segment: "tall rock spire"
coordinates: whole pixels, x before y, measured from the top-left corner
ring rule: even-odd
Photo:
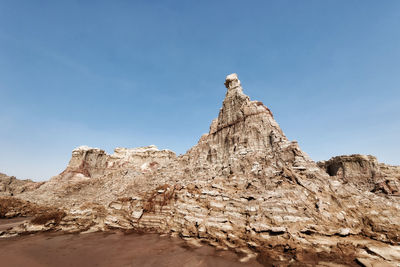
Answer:
[[[218,125],[217,129],[219,130],[223,128],[233,124],[240,120],[244,118],[243,107],[251,100],[248,96],[244,94],[239,80],[236,73],[232,73],[226,77],[225,85],[227,89],[226,96],[223,102],[223,106],[221,110],[218,117]]]
[[[217,119],[212,122],[209,133],[203,136],[195,147],[188,151],[189,158],[191,158],[194,165],[199,165],[204,166],[208,164],[219,173],[223,175],[227,172],[232,174],[235,173],[249,174],[253,170],[255,165],[259,166],[260,172],[265,176],[269,176],[279,171],[284,167],[293,167],[299,169],[305,169],[305,165],[311,164],[313,168],[317,168],[315,164],[305,153],[300,150],[296,141],[292,142],[288,140],[275,120],[270,110],[260,101],[251,101],[249,97],[244,94],[239,78],[235,73],[227,76],[225,82],[227,92]]]

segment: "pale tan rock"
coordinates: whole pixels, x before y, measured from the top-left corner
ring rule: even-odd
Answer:
[[[23,193],[23,192],[33,190],[40,186],[43,183],[36,183],[30,180],[20,180],[13,176],[8,176],[4,174],[0,173],[0,197],[3,196],[11,196]]]
[[[153,231],[205,241],[223,249],[233,249],[246,254],[244,261],[254,257],[256,253],[273,260],[275,265],[282,265],[294,259],[307,262],[307,253],[330,253],[336,255],[334,265],[339,266],[361,255],[362,260],[373,257],[362,253],[359,246],[387,246],[389,242],[396,250],[400,240],[400,200],[394,193],[380,194],[380,187],[375,189],[377,182],[383,182],[392,189],[397,182],[397,167],[379,164],[374,157],[357,155],[335,158],[317,165],[300,148],[298,142],[288,140],[268,108],[259,101],[252,101],[244,94],[237,74],[227,75],[225,83],[227,92],[218,116],[211,124],[209,133],[202,135],[197,144],[180,157],[168,150],[159,150],[153,146],[132,149],[116,148],[114,154],[110,155],[98,148],[80,147],[73,151],[72,158],[65,171],[36,189],[20,193],[16,197],[34,202],[38,205],[54,206],[65,210],[67,214],[58,225],[47,227],[70,232],[88,232],[115,228]],[[391,258],[383,259],[391,264],[399,260],[391,254]],[[309,264],[325,264],[323,259]]]
[[[392,166],[379,163],[375,156],[367,155],[362,155],[356,154],[347,156],[346,155],[334,157],[327,161],[318,162],[319,167],[325,170],[330,176],[334,176],[346,182],[352,183],[355,186],[362,190],[376,192],[391,195],[400,195],[400,166]]]

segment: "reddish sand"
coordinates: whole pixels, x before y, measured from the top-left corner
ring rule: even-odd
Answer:
[[[240,264],[238,255],[229,251],[219,251],[212,247],[207,245],[197,248],[190,247],[183,241],[177,238],[161,237],[156,234],[124,234],[120,232],[112,233],[68,234],[63,235],[50,233],[0,239],[0,266],[14,267],[27,266],[31,267],[42,266],[54,266],[58,267],[71,266],[160,266],[227,266],[231,267],[240,266],[262,266],[255,261]]]

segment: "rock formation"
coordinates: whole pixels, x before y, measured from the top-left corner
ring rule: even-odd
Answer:
[[[355,186],[363,189],[367,191],[380,192],[391,195],[400,195],[400,167],[387,165],[382,163],[378,163],[376,157],[369,155],[368,156],[362,155],[352,155],[348,156],[340,156],[334,157],[327,161],[318,162],[318,165],[323,169],[331,176],[335,176],[343,182],[346,183],[351,183]]]
[[[334,158],[318,165],[301,150],[297,142],[288,140],[273,117],[271,111],[259,101],[252,101],[244,94],[237,74],[227,75],[225,83],[227,93],[218,116],[211,124],[209,132],[201,137],[198,143],[185,154],[178,156],[168,150],[159,150],[154,146],[132,149],[117,148],[112,156],[100,149],[85,147],[76,148],[65,171],[33,190],[21,192],[14,198],[54,209],[51,214],[42,215],[44,223],[26,222],[2,233],[4,237],[28,231],[55,230],[70,232],[102,231],[115,228],[157,232],[178,235],[192,242],[205,241],[222,249],[232,249],[247,255],[243,261],[256,255],[261,263],[281,265],[300,263],[307,265],[333,266],[338,264],[374,266],[380,264],[394,265],[400,263],[400,199],[396,196],[399,171],[397,167],[381,165],[371,156],[355,156]],[[329,265],[323,259],[330,261]]]
[[[0,196],[12,196],[23,193],[23,192],[35,189],[41,185],[41,183],[36,183],[30,180],[20,180],[13,176],[8,176],[4,174],[0,173]]]

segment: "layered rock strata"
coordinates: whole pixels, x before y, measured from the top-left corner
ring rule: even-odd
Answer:
[[[376,157],[369,155],[368,156],[355,154],[356,155],[342,156],[334,157],[327,161],[318,162],[318,165],[323,169],[331,176],[333,176],[345,183],[350,183],[359,188],[367,191],[384,193],[390,195],[395,195],[400,196],[400,167],[387,165],[382,163],[378,163]]]
[[[261,263],[283,265],[298,262],[312,265],[323,264],[322,259],[328,259],[339,264],[371,266],[376,263],[395,264],[400,261],[400,200],[393,194],[382,194],[372,188],[370,180],[386,173],[390,173],[395,169],[379,165],[373,158],[360,156],[356,159],[332,160],[318,165],[303,152],[296,141],[289,141],[274,119],[270,110],[259,101],[252,101],[244,93],[236,73],[227,76],[225,83],[227,90],[219,115],[211,124],[209,132],[201,137],[198,143],[185,154],[178,157],[169,150],[158,150],[155,146],[133,149],[116,149],[112,156],[100,149],[81,147],[73,151],[72,159],[64,172],[32,191],[21,192],[17,197],[44,206],[61,208],[67,213],[57,222],[49,221],[42,225],[42,230],[62,230],[68,232],[87,232],[117,228],[139,230],[149,230],[177,235],[194,242],[206,241],[222,249],[230,248],[246,254],[248,258],[258,255]],[[32,223],[26,223],[4,232],[3,237],[32,229]]]

